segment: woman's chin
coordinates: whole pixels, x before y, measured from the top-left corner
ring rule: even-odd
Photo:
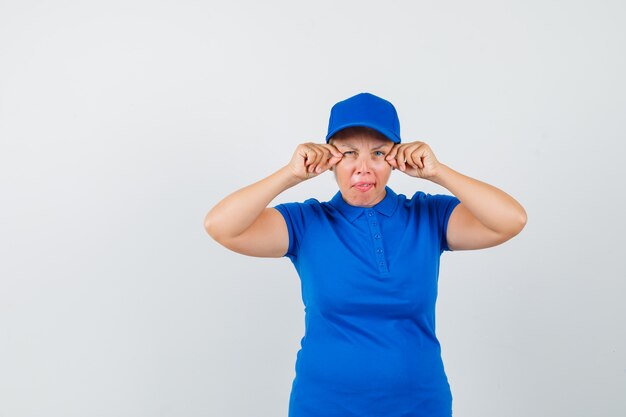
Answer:
[[[366,191],[362,191],[354,189],[350,189],[348,193],[344,196],[344,200],[346,200],[349,204],[353,206],[364,207],[370,207],[376,204],[381,201],[384,197],[384,193],[380,194],[375,186]]]

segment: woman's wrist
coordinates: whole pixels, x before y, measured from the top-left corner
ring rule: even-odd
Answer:
[[[437,167],[435,175],[427,179],[445,188],[448,188],[446,182],[453,170],[443,163],[439,163]]]
[[[285,165],[275,173],[281,184],[284,184],[285,190],[299,184],[305,180],[295,175],[293,171],[289,165]]]

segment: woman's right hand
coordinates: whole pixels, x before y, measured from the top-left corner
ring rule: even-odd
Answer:
[[[288,165],[294,176],[301,180],[306,180],[316,176],[331,168],[342,159],[343,155],[335,146],[328,144],[318,144],[309,142],[298,145]]]

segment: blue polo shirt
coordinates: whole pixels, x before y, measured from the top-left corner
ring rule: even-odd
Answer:
[[[289,234],[289,247],[285,256],[291,260],[300,277],[305,316],[305,332],[297,355],[289,405],[289,417],[450,417],[452,413],[452,395],[442,361],[440,345],[435,333],[435,311],[440,255],[447,250],[446,233],[449,216],[460,201],[454,196],[416,192],[410,199],[386,187],[386,195],[382,201],[370,208],[352,206],[345,202],[339,192],[327,203],[314,199],[274,206],[285,218]]]

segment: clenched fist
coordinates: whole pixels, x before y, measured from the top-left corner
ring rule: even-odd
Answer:
[[[333,166],[342,159],[343,155],[337,148],[329,144],[318,144],[309,142],[298,145],[288,165],[292,173],[301,180],[310,179],[324,172]]]
[[[408,143],[396,144],[385,158],[388,163],[394,168],[398,169],[408,175],[419,178],[428,179],[433,178],[437,173],[440,164],[428,144],[418,141]]]

